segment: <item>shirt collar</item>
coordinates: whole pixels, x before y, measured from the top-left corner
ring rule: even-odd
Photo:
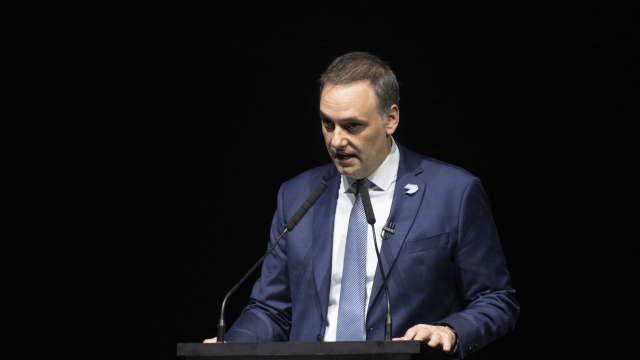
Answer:
[[[387,191],[394,182],[395,182],[399,165],[400,156],[398,148],[392,136],[392,146],[390,152],[382,164],[371,174],[367,178],[375,185],[371,187],[371,190],[380,191]],[[356,180],[347,176],[343,175],[341,176],[342,190],[345,193]]]

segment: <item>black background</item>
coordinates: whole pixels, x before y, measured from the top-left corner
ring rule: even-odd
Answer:
[[[39,354],[174,358],[176,342],[199,342],[214,335],[222,297],[264,253],[279,184],[302,171],[328,162],[317,117],[317,78],[334,58],[350,51],[370,51],[388,62],[401,82],[401,122],[394,138],[410,149],[462,167],[479,177],[488,193],[522,312],[515,331],[476,354],[474,358],[564,358],[587,354],[622,354],[634,346],[624,338],[635,317],[633,290],[636,266],[637,217],[638,133],[633,126],[639,119],[640,39],[633,25],[638,8],[606,5],[539,3],[495,3],[410,6],[402,3],[379,6],[364,2],[288,6],[191,2],[172,6],[133,7],[120,3],[9,9],[2,55],[9,63],[3,68],[7,177],[12,185],[5,188],[9,230],[2,250],[7,306],[2,316],[9,331],[7,352],[19,358]],[[256,273],[232,297],[225,317],[231,325],[247,301]]]

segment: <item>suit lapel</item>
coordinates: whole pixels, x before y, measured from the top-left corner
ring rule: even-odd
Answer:
[[[418,167],[419,161],[413,154],[398,144],[400,151],[400,163],[394,193],[392,204],[389,216],[385,223],[391,222],[395,223],[394,233],[387,240],[383,240],[380,253],[385,273],[388,277],[390,272],[393,271],[395,261],[413,224],[424,195],[426,186],[426,182],[416,176],[423,172],[422,168]],[[378,269],[375,276],[369,303],[369,309],[380,292],[382,285],[382,278]],[[418,190],[412,194],[406,194],[404,187],[408,184],[413,184],[418,186]],[[376,241],[380,241],[378,236]]]
[[[333,165],[323,176],[323,180],[328,184],[324,194],[318,200],[315,205],[316,216],[314,218],[312,241],[312,252],[313,250],[312,262],[315,284],[319,298],[320,310],[322,313],[322,319],[326,319],[328,304],[330,285],[332,258],[333,231],[335,216],[336,204],[340,182],[340,178],[339,174]]]

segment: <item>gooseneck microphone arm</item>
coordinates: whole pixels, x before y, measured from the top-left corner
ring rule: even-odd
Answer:
[[[370,224],[372,229],[374,241],[374,247],[376,252],[378,264],[381,274],[387,302],[387,313],[385,325],[385,333],[384,338],[389,342],[392,338],[392,325],[390,301],[390,297],[385,274],[377,244],[376,235],[374,224],[376,222],[368,190],[365,186],[360,186],[359,191],[362,199],[366,217],[368,224]]]
[[[224,319],[224,314],[226,303],[228,299],[246,279],[264,260],[269,253],[273,250],[281,238],[288,230],[286,227],[277,239],[272,246],[268,250],[258,261],[243,277],[227,294],[223,300],[221,308],[220,318],[218,323],[217,330],[217,343],[224,343],[225,339],[226,325]]]
[[[302,218],[325,190],[328,185],[322,180],[316,187],[309,197],[305,201],[294,215],[290,219],[286,224],[285,228],[265,254],[257,262],[242,278],[227,294],[223,300],[221,308],[220,317],[217,327],[217,343],[224,343],[225,339],[226,325],[224,319],[224,313],[227,300],[247,278],[264,260],[272,251],[286,232],[291,232]]]

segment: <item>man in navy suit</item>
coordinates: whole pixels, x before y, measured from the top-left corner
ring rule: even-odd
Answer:
[[[336,59],[321,77],[320,119],[326,146],[333,163],[307,171],[284,183],[279,190],[277,209],[271,228],[271,244],[278,237],[287,221],[319,182],[325,181],[328,187],[295,229],[284,236],[264,262],[261,277],[254,286],[250,303],[227,333],[226,340],[230,342],[281,341],[336,341],[347,235],[350,215],[356,196],[350,189],[356,180],[367,178],[371,183],[369,191],[376,221],[375,234],[390,293],[393,333],[404,335],[393,340],[421,340],[457,357],[463,357],[503,336],[514,327],[519,311],[487,197],[478,179],[462,169],[409,151],[392,138],[400,120],[398,81],[386,63],[368,53],[350,53]],[[373,234],[369,231],[366,252],[366,308],[363,327],[363,340],[383,340],[387,305],[375,251]]]

